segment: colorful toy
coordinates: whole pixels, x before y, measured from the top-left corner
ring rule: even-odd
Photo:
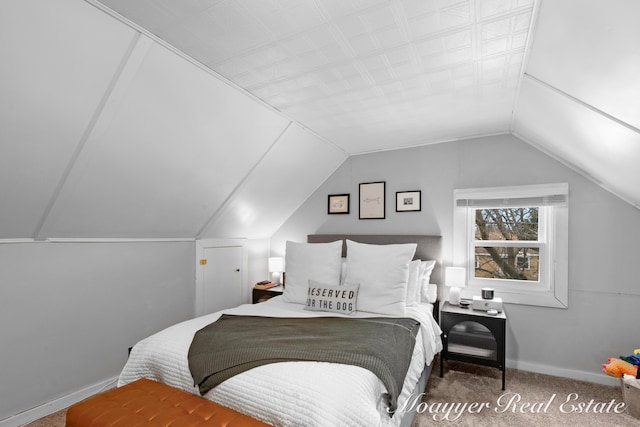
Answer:
[[[638,373],[638,366],[635,366],[621,359],[615,358],[607,358],[609,364],[602,364],[602,371],[608,375],[613,377],[620,378],[624,374],[632,375],[634,378]]]
[[[640,357],[637,356],[639,355],[631,355],[627,356],[620,356],[619,358],[633,365],[640,365]]]

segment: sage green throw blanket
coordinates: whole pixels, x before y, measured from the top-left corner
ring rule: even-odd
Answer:
[[[397,402],[411,359],[420,323],[415,319],[378,317],[368,318],[316,317],[312,318],[287,318],[231,315],[223,314],[217,321],[196,332],[188,353],[188,362],[194,381],[202,395],[232,376],[265,364],[288,361],[316,361],[354,365],[369,369],[381,379],[388,393],[384,395],[391,417],[397,406]]]

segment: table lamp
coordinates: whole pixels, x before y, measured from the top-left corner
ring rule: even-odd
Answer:
[[[271,279],[274,283],[281,284],[280,279],[281,274],[284,270],[284,257],[269,257],[268,264],[269,272],[273,273]]]
[[[465,287],[466,269],[461,267],[447,267],[445,270],[445,286],[449,287],[449,303],[453,305],[460,305],[460,296],[461,288]]]

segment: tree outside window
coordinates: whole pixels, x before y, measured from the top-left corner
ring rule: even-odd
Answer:
[[[515,208],[475,209],[475,230],[474,234],[475,242],[475,278],[490,278],[529,281],[539,281],[539,255],[540,249],[526,244],[530,242],[539,242],[539,221],[540,209],[536,207]],[[509,240],[509,247],[503,244]],[[517,241],[521,243],[514,246]]]

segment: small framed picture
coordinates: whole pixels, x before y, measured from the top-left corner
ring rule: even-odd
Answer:
[[[349,214],[349,204],[350,194],[335,194],[328,196],[328,214]]]
[[[359,187],[359,219],[385,219],[385,182],[372,182],[370,183],[361,183]]]
[[[421,190],[411,191],[396,192],[396,212],[421,211]]]

